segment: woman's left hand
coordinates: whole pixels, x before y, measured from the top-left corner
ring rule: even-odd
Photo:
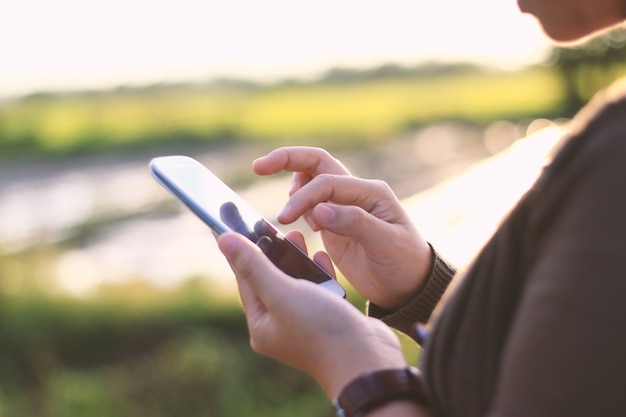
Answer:
[[[252,348],[257,352],[284,362],[307,372],[321,384],[330,398],[334,398],[349,381],[365,372],[386,368],[401,367],[406,365],[400,344],[395,334],[379,320],[367,317],[347,301],[318,285],[306,280],[290,277],[275,267],[256,245],[237,233],[226,233],[218,237],[218,245],[228,260],[236,276],[241,299],[248,323]],[[325,253],[319,253],[313,258],[334,275],[329,258]],[[304,240],[300,233],[289,233],[288,238],[306,251]]]

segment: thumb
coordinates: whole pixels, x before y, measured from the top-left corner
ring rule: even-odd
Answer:
[[[244,280],[263,302],[266,306],[274,299],[280,299],[282,293],[289,284],[290,278],[276,268],[263,252],[247,238],[238,233],[228,232],[217,237],[218,246],[228,261],[238,280]]]
[[[356,239],[366,244],[371,240],[375,243],[380,240],[381,233],[389,233],[381,229],[388,227],[388,223],[376,217],[359,207],[355,206],[350,206],[338,205],[330,203],[321,203],[314,207],[311,214],[313,220],[318,227],[341,236],[352,238]]]

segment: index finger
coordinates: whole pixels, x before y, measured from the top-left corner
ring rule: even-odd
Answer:
[[[299,172],[304,172],[314,177],[320,174],[351,175],[345,166],[324,149],[311,147],[282,147],[274,150],[265,156],[254,161],[253,166],[254,171],[259,175],[271,175],[282,171]]]

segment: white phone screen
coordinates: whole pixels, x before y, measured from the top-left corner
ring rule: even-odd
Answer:
[[[242,234],[259,246],[278,268],[293,277],[306,279],[322,285],[345,298],[345,290],[318,265],[284,236],[283,234],[209,170],[197,161],[185,156],[167,156],[153,159],[150,164],[151,171],[155,179],[218,234],[231,230]]]

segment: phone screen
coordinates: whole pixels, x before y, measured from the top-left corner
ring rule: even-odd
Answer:
[[[345,290],[317,264],[289,240],[275,227],[209,170],[196,160],[185,156],[167,156],[153,159],[150,164],[151,171],[155,179],[218,234],[228,231],[235,231],[245,236],[257,245],[279,269],[291,276],[308,280],[320,284],[345,298]]]

